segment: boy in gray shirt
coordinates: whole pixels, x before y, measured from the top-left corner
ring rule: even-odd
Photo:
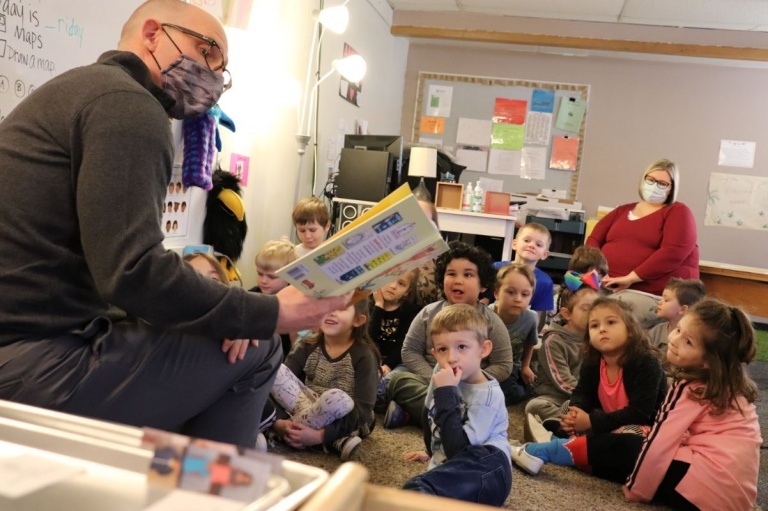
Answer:
[[[430,331],[433,344],[432,352],[438,363],[434,370],[428,390],[424,412],[424,437],[427,450],[407,454],[405,458],[414,461],[429,461],[428,471],[407,481],[402,488],[423,493],[495,506],[503,505],[511,488],[511,448],[507,437],[508,415],[504,402],[504,397],[498,382],[481,369],[481,360],[491,352],[492,345],[488,338],[487,323],[477,309],[465,304],[445,306],[434,318]]]

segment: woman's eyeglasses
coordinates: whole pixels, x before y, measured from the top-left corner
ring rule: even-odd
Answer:
[[[657,185],[661,189],[666,189],[670,187],[671,183],[663,181],[660,181],[650,176],[646,176],[644,179],[645,182],[650,185]]]

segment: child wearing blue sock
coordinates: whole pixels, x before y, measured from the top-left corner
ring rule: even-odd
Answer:
[[[536,474],[546,462],[577,467],[601,477],[616,480],[616,473],[622,473],[625,479],[635,460],[616,454],[641,444],[666,393],[665,375],[656,354],[628,305],[612,298],[597,298],[589,311],[583,365],[578,383],[573,392],[567,411],[560,419],[560,428],[572,438],[554,438],[547,442],[513,446],[511,459],[529,474]],[[538,439],[552,437],[540,424],[529,420],[529,427],[538,428],[532,436]]]

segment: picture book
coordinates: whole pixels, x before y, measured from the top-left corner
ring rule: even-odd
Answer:
[[[277,271],[277,275],[306,294],[317,298],[342,295],[351,290],[367,293],[379,288],[400,276],[447,251],[448,247],[437,228],[424,213],[406,183],[393,192],[342,230],[311,252]]]

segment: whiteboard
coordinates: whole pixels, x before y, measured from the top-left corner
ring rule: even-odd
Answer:
[[[4,119],[12,109],[44,82],[72,68],[93,63],[102,52],[117,48],[122,26],[131,14],[144,0],[0,0],[0,122]]]

